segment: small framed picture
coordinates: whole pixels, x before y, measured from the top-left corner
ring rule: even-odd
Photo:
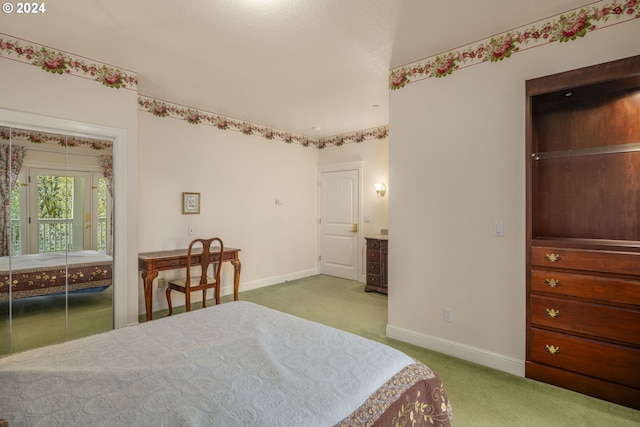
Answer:
[[[200,193],[186,192],[182,192],[182,214],[200,214]]]

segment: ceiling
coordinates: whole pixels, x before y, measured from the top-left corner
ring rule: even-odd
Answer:
[[[388,70],[587,4],[590,0],[491,0],[462,2],[426,0],[139,0],[63,0],[45,3],[47,12],[37,15],[0,15],[0,29],[3,33],[138,73],[138,91],[142,95],[314,138],[321,138],[388,125]]]

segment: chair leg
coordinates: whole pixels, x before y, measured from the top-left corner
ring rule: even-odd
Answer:
[[[220,304],[220,284],[218,283],[214,289],[215,297],[215,299],[216,305]]]
[[[167,287],[166,292],[166,296],[168,305],[168,309],[169,311],[168,316],[171,316],[172,314],[172,307],[171,292],[171,288],[169,287]]]
[[[191,311],[191,305],[190,292],[186,292],[185,295],[185,307],[187,312]]]

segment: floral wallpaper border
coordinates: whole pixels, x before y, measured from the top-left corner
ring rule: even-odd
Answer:
[[[346,143],[359,143],[366,140],[387,138],[389,131],[388,126],[365,130],[324,138],[314,138],[296,134],[212,113],[140,95],[138,99],[138,110],[151,113],[157,117],[170,117],[182,120],[194,125],[201,124],[213,126],[221,130],[230,130],[240,132],[246,135],[257,135],[269,140],[279,140],[287,143],[322,149],[331,146],[340,146]]]
[[[84,147],[99,151],[104,150],[112,150],[113,143],[109,141],[53,134],[20,129],[15,129],[3,126],[0,129],[0,141],[7,141],[11,140],[26,141],[36,144],[54,144],[66,147]]]
[[[0,33],[0,57],[4,56],[24,63],[36,66],[47,72],[55,74],[70,74],[83,77],[88,77],[110,88],[122,88],[137,89],[138,79],[136,74],[105,64],[97,62],[88,62],[84,58],[64,52],[16,38],[7,38],[7,35]]]
[[[396,68],[392,69],[389,76],[389,90],[397,90],[410,83],[432,77],[439,78],[449,76],[459,69],[485,62],[496,62],[501,61],[526,48],[536,47],[555,42],[569,42],[585,36],[591,31],[640,18],[640,1],[630,0],[621,2],[616,0],[595,2],[577,9],[518,28],[466,46]]]
[[[397,90],[413,82],[433,77],[440,78],[448,76],[460,69],[481,63],[501,61],[522,50],[555,42],[570,42],[595,30],[640,18],[640,2],[635,0],[595,2],[550,18],[538,21],[475,43],[390,70],[389,79],[389,90]],[[387,138],[390,128],[386,126],[323,138],[314,138],[296,134],[156,99],[142,95],[138,95],[138,110],[149,112],[158,117],[170,117],[187,121],[192,124],[203,124],[213,126],[221,130],[232,130],[248,135],[257,135],[269,140],[279,140],[283,142],[322,149],[332,146],[341,146],[347,143],[359,143],[366,140]],[[137,90],[138,82],[137,74],[98,62],[90,62],[84,58],[0,33],[0,56],[36,66],[47,72],[61,75],[66,74],[91,78],[107,87]],[[35,143],[55,140],[55,136],[33,134],[25,137]],[[76,142],[97,149],[93,142]],[[4,134],[0,133],[0,139],[5,139]]]

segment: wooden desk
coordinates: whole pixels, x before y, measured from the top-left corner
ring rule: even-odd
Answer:
[[[169,250],[139,253],[138,258],[138,267],[142,274],[145,298],[146,318],[147,321],[152,320],[152,289],[153,281],[158,275],[158,271],[172,270],[186,268],[187,260],[187,249],[179,249],[175,250]],[[238,295],[241,265],[238,256],[239,249],[225,247],[222,257],[222,262],[230,262],[234,267],[234,300],[238,301]],[[218,255],[212,252],[212,262],[217,261]],[[194,262],[199,263],[199,256],[197,256]]]

